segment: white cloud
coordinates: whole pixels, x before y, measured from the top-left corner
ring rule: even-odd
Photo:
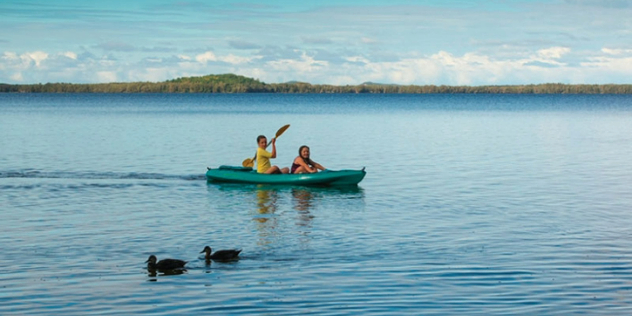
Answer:
[[[9,60],[14,60],[19,59],[18,55],[16,53],[12,52],[5,52],[3,56],[2,55],[2,59]]]
[[[365,44],[375,44],[379,42],[375,39],[366,37],[362,37],[364,38],[361,38],[361,42]]]
[[[104,57],[98,60],[98,64],[103,67],[115,67],[117,63],[115,60],[109,59],[107,58],[109,57]]]
[[[37,51],[33,52],[28,52],[20,56],[23,60],[28,61],[32,61],[35,63],[36,67],[40,67],[41,63],[48,58],[49,55],[47,53],[40,51]]]
[[[430,59],[435,61],[445,66],[456,66],[457,64],[457,60],[449,53],[444,51],[440,51],[440,52],[436,54],[431,56]]]
[[[223,62],[235,65],[248,63],[252,60],[256,58],[261,58],[259,57],[244,57],[231,54],[224,56],[219,56],[214,53],[210,51],[208,51],[203,54],[200,54],[195,57],[195,60],[200,63],[217,62]],[[189,60],[185,58],[181,59]]]
[[[421,76],[428,75],[428,73],[420,72],[425,70],[423,63],[427,63],[425,60],[415,59],[406,59],[395,62],[389,62],[367,63],[363,68],[364,76],[357,76],[360,77],[354,80],[357,82],[349,82],[346,84],[358,84],[357,80],[364,81],[369,81],[407,84],[415,81],[415,78]],[[366,80],[362,78],[367,78]]]
[[[369,60],[362,56],[352,56],[344,58],[347,61],[357,63],[365,63],[365,64],[370,62]]]
[[[216,56],[213,52],[209,51],[208,51],[203,54],[197,55],[195,58],[195,60],[201,63],[206,63],[210,61],[217,61],[217,57]]]
[[[611,55],[617,55],[632,54],[632,49],[618,49],[602,48],[601,51],[606,54]]]
[[[11,79],[17,82],[22,82],[24,79],[22,73],[18,72],[19,73],[16,73],[10,76]]]
[[[61,53],[61,55],[71,59],[76,60],[77,58],[77,54],[73,52],[69,51],[67,52]]]
[[[106,83],[115,82],[117,81],[117,73],[114,71],[100,71],[96,73],[98,80],[97,78],[97,82],[102,82]]]
[[[284,59],[273,61],[267,62],[266,65],[276,71],[299,72],[297,73],[306,72],[313,72],[317,70],[322,70],[327,71],[326,67],[330,64],[326,61],[322,61],[316,60],[312,57],[303,52],[299,60],[293,59]]]
[[[570,48],[564,47],[550,47],[552,48],[542,49],[538,51],[537,50],[537,55],[542,58],[547,59],[558,59],[562,57],[563,55],[567,54],[571,51]]]
[[[220,60],[224,62],[236,65],[238,64],[242,64],[249,63],[252,59],[253,58],[243,57],[238,56],[231,54],[228,55],[223,57],[220,57]]]
[[[172,79],[176,77],[169,78],[170,75],[173,75],[170,69],[164,68],[146,68],[148,69],[143,69],[131,71],[127,74],[131,81],[153,82],[160,81],[160,78],[167,78]]]
[[[41,63],[48,58],[49,55],[47,53],[40,51],[33,52],[27,52],[20,55],[13,52],[5,52],[3,56],[2,55],[2,60],[10,66],[16,68],[27,69],[31,65],[35,64],[36,67],[40,67]]]
[[[628,76],[632,75],[632,57],[617,58],[605,56],[597,57],[588,58],[587,62],[582,62],[581,65],[583,67],[595,69],[607,70],[611,72],[616,73],[627,74]]]

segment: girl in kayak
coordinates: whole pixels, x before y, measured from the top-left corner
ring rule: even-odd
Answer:
[[[299,148],[299,155],[294,160],[291,169],[291,173],[295,174],[302,173],[315,173],[319,170],[325,170],[326,168],[310,159],[310,150],[308,146],[304,145]]]
[[[270,159],[276,158],[276,148],[275,144],[276,140],[274,137],[271,142],[272,147],[272,151],[271,153],[266,150],[267,144],[267,138],[262,135],[257,137],[258,148],[256,153],[257,167],[257,172],[260,173],[270,174],[279,173],[288,173],[289,171],[287,167],[281,169],[277,166],[271,166]]]

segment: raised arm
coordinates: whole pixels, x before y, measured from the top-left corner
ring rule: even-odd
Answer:
[[[272,138],[271,143],[272,147],[271,158],[276,158],[277,155],[275,143],[276,142],[276,138]]]

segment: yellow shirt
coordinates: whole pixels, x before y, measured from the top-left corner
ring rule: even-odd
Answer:
[[[256,155],[257,165],[257,172],[260,173],[264,173],[270,168],[271,168],[270,158],[272,157],[272,154],[264,149],[258,147]]]

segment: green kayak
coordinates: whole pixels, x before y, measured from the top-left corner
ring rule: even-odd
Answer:
[[[225,166],[221,166],[215,169],[209,167],[206,173],[207,182],[214,182],[243,183],[252,184],[271,184],[294,185],[334,186],[345,185],[356,185],[363,179],[366,174],[363,167],[361,170],[342,170],[336,171],[326,170],[317,173],[297,174],[260,174],[249,167]]]

